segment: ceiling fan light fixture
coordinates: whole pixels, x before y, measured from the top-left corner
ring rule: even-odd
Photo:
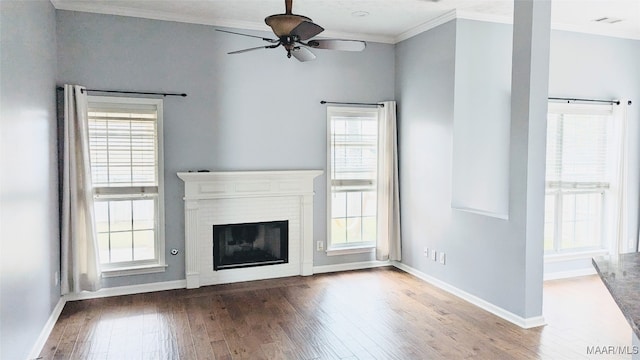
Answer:
[[[312,22],[310,18],[300,15],[292,14],[278,14],[276,15],[272,15],[265,18],[265,23],[272,28],[273,32],[279,37],[287,35],[291,33],[293,29],[305,21]]]

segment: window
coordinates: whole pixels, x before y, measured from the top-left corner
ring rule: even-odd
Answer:
[[[164,271],[164,233],[162,171],[162,100],[154,99],[108,97],[89,96],[88,122],[89,126],[89,142],[92,178],[94,189],[94,202],[100,261],[104,276],[113,276]]]
[[[572,104],[564,104],[550,103],[547,128],[546,181],[544,248],[546,254],[555,254],[607,249],[609,245],[605,240],[608,227],[607,205],[611,200],[610,192],[614,162],[613,155],[613,146],[616,142],[613,136],[613,119],[612,105]]]
[[[376,241],[377,192],[378,124],[378,109],[333,107],[328,107],[328,214],[328,232],[329,236],[328,253],[338,254],[340,250],[351,249],[351,252],[370,251]]]

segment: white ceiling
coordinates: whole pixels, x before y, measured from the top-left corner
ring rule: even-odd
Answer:
[[[293,0],[293,12],[310,17],[316,23],[324,27],[325,31],[321,36],[357,39],[390,43],[395,43],[456,17],[499,22],[509,22],[513,12],[513,0]],[[270,30],[263,21],[266,16],[284,12],[284,0],[55,0],[51,0],[55,7],[60,9],[129,16],[255,30]],[[553,0],[552,18],[553,28],[629,38],[640,39],[640,0]],[[618,19],[623,21],[612,23],[593,21],[600,18]],[[358,12],[367,12],[368,16],[355,16]]]

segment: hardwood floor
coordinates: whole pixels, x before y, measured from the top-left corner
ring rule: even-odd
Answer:
[[[545,315],[548,325],[540,328],[524,330],[395,268],[377,269],[204,287],[199,289],[169,291],[71,302],[67,303],[41,354],[42,359],[364,359],[587,359],[587,346],[631,346],[631,330],[599,279],[595,276],[550,282],[545,285]],[[611,355],[599,358],[616,359]]]

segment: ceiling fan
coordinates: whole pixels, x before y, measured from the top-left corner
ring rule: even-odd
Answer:
[[[293,57],[302,62],[313,60],[317,57],[308,49],[321,49],[351,51],[362,51],[366,46],[365,41],[336,39],[311,39],[325,30],[320,26],[312,22],[310,18],[292,13],[292,0],[285,0],[285,6],[286,10],[284,14],[275,14],[265,18],[265,23],[270,26],[277,38],[273,39],[218,29],[217,30],[222,32],[250,37],[258,38],[271,44],[269,45],[256,47],[230,52],[227,54],[237,54],[262,49],[271,49],[283,46],[287,53],[288,58]]]

